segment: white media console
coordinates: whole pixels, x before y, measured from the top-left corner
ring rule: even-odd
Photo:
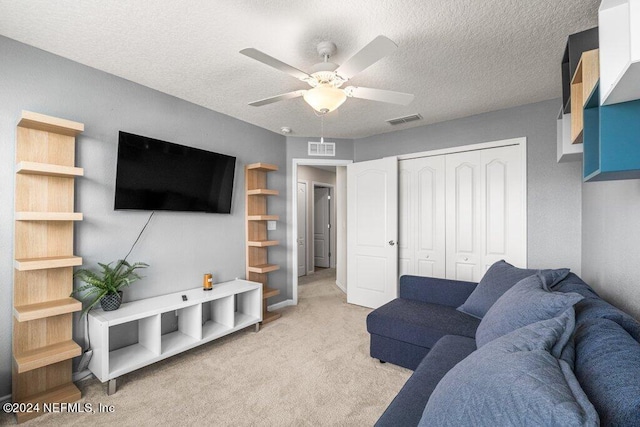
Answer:
[[[213,285],[213,290],[208,291],[198,288],[122,304],[120,308],[114,311],[92,310],[89,314],[89,333],[93,355],[89,364],[89,370],[102,382],[109,381],[108,394],[116,392],[116,378],[132,371],[255,324],[257,333],[262,317],[262,284],[238,279],[232,281]],[[119,335],[126,330],[128,336],[137,329],[137,341],[121,348],[115,348],[111,335]],[[177,316],[177,329],[163,333],[162,321],[165,316],[170,317]],[[175,324],[175,319],[167,319],[164,323]]]

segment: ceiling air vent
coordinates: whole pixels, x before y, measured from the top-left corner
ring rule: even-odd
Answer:
[[[308,141],[308,156],[330,156],[335,157],[335,142],[318,142]]]
[[[387,120],[388,123],[392,125],[397,125],[414,121],[421,120],[422,116],[419,114],[414,114],[406,116]]]

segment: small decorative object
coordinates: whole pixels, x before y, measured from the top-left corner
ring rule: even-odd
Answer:
[[[203,290],[208,291],[212,290],[213,281],[211,273],[206,273],[205,275],[204,273],[203,284]]]
[[[75,272],[74,276],[86,284],[73,291],[71,295],[86,292],[85,297],[91,297],[89,305],[83,310],[82,315],[85,314],[99,302],[105,311],[110,311],[118,309],[122,301],[122,292],[120,289],[131,284],[141,278],[134,270],[148,267],[147,263],[137,263],[131,264],[124,260],[118,260],[115,267],[111,267],[114,262],[108,264],[98,263],[101,269],[99,273],[86,269],[80,269]]]

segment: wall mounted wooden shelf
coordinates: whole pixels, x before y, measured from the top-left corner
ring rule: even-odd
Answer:
[[[276,165],[264,163],[255,163],[246,166],[246,170],[256,171],[261,172],[265,172],[278,171],[278,166]]]
[[[271,220],[275,221],[279,220],[279,216],[277,215],[251,215],[247,216],[247,221],[266,221]]]
[[[83,219],[82,213],[74,212],[75,187],[74,178],[84,175],[84,170],[75,166],[76,135],[84,130],[84,124],[23,110],[16,132],[16,154],[14,244],[13,341],[12,400],[17,403],[68,403],[79,399],[82,395],[72,381],[72,358],[81,355],[81,347],[72,340],[73,321],[72,313],[82,310],[82,304],[69,296],[73,289],[73,266],[82,265],[82,257],[73,255],[74,223]],[[23,422],[44,412],[17,412],[17,422]]]
[[[258,195],[270,195],[275,196],[279,195],[279,191],[278,190],[264,189],[254,189],[256,190],[251,190],[247,191],[247,195],[251,196]]]
[[[279,266],[275,264],[261,264],[259,265],[251,266],[247,267],[249,272],[265,274],[266,273],[279,270]]]
[[[75,312],[82,310],[82,303],[74,298],[68,297],[57,300],[52,300],[44,302],[19,306],[14,307],[14,316],[19,322],[23,322],[33,320]]]
[[[15,220],[22,221],[83,221],[83,214],[75,212],[15,212]]]
[[[261,241],[247,241],[247,245],[251,247],[263,247],[276,246],[280,245],[278,240],[263,240]]]
[[[68,120],[28,111],[23,111],[22,114],[21,119],[18,124],[18,127],[43,131],[49,133],[71,136],[75,136],[84,131],[84,124]]]
[[[571,137],[574,144],[583,142],[583,112],[585,104],[590,97],[598,81],[599,75],[599,53],[597,48],[583,53],[579,62],[571,83]]]
[[[79,345],[73,341],[70,340],[53,344],[24,352],[15,355],[15,360],[17,367],[17,372],[22,373],[49,365],[75,357],[80,355],[82,351]]]
[[[42,163],[25,161],[22,161],[17,164],[16,173],[21,174],[27,174],[60,177],[66,177],[70,178],[83,176],[84,172],[83,168]]]
[[[26,259],[15,259],[15,268],[20,271],[38,270],[56,268],[76,266],[82,265],[82,258],[77,256],[58,256],[54,257],[46,257]]]
[[[276,165],[264,163],[255,163],[245,166],[246,237],[247,241],[246,258],[246,271],[247,279],[253,281],[261,283],[263,299],[262,304],[262,323],[267,323],[280,317],[279,313],[268,311],[267,299],[279,295],[280,290],[268,287],[268,273],[278,270],[280,266],[268,263],[268,251],[270,247],[278,246],[279,242],[268,238],[267,221],[279,221],[279,215],[268,215],[267,198],[279,195],[279,191],[267,188],[267,173],[279,170]]]

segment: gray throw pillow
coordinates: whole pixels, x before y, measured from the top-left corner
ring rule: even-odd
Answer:
[[[539,321],[549,319],[557,316],[584,298],[581,294],[573,293],[551,292],[545,289],[544,273],[540,273],[521,280],[503,294],[489,310],[480,323],[476,332],[476,343],[479,348],[491,341],[522,327]]]
[[[424,410],[419,426],[579,426],[599,426],[599,417],[567,363],[554,357],[551,352],[561,348],[567,337],[571,335],[575,326],[575,314],[572,306],[559,316],[526,326],[493,341],[474,352],[449,371],[440,381],[431,395]]]
[[[481,320],[487,312],[496,301],[509,289],[519,281],[540,271],[541,270],[523,269],[517,268],[503,260],[493,264],[487,271],[480,281],[475,289],[462,306],[458,307],[458,310]],[[543,272],[566,271],[565,275],[548,283],[549,288],[564,278],[569,273],[568,269],[560,270],[542,270]]]

